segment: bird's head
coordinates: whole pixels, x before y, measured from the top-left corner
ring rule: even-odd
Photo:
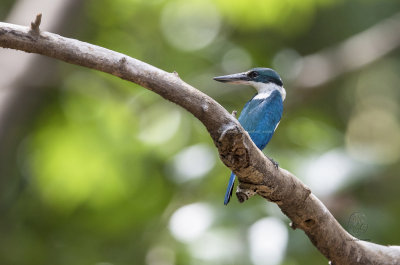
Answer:
[[[284,88],[283,89],[283,84],[282,80],[277,72],[269,68],[254,68],[244,72],[229,75],[214,77],[213,79],[220,82],[236,84],[241,84],[248,85],[252,86],[257,89],[259,95],[261,94],[266,95],[272,93],[272,91],[277,90],[281,93],[283,101],[286,96],[286,92]]]

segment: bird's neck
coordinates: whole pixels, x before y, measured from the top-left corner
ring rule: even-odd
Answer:
[[[282,99],[282,101],[284,101],[286,96],[286,92],[284,88],[284,87],[277,85],[273,83],[265,83],[255,82],[251,82],[251,85],[256,89],[258,93],[254,98],[255,99],[263,99],[269,97],[273,91],[277,90],[281,93]]]

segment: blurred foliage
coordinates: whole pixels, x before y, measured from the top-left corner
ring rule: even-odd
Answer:
[[[217,0],[215,1],[222,14],[226,16],[228,22],[236,27],[241,28],[254,30],[270,28],[279,30],[283,28],[285,29],[283,36],[287,35],[288,36],[301,34],[309,27],[314,18],[315,13],[317,9],[339,3],[342,1],[322,0],[312,0],[302,1],[292,0],[286,1],[272,0],[268,1],[256,0],[251,1],[233,0]]]
[[[0,264],[82,264],[113,265],[132,264],[260,264],[253,254],[251,232],[258,220],[273,223],[279,221],[289,237],[278,251],[283,257],[274,257],[262,264],[321,264],[327,262],[301,231],[288,229],[288,221],[276,206],[256,197],[241,206],[234,198],[227,208],[222,205],[229,170],[222,164],[206,130],[192,115],[157,95],[138,86],[111,76],[70,65],[60,63],[59,84],[51,90],[34,123],[19,145],[15,166],[20,170],[20,189],[9,191],[15,195],[13,200],[1,202],[0,235]],[[168,71],[177,71],[181,78],[214,98],[230,111],[239,110],[254,93],[252,88],[219,84],[211,80],[213,76],[260,66],[276,68],[282,75],[288,95],[281,124],[265,152],[312,187],[309,176],[319,176],[323,185],[333,185],[328,193],[318,194],[345,228],[349,228],[349,217],[356,212],[362,213],[369,228],[360,237],[380,244],[399,244],[400,232],[396,224],[400,217],[398,203],[400,140],[398,72],[400,68],[398,52],[355,73],[347,74],[330,83],[307,92],[291,88],[290,73],[280,62],[287,57],[290,61],[339,42],[400,11],[400,2],[395,0],[376,1],[290,0],[207,0],[89,0],[82,3],[78,27],[72,37],[121,52]],[[4,1],[0,7],[1,18],[10,10],[12,1]],[[274,248],[276,240],[284,238],[282,233],[264,237]],[[328,165],[331,172],[325,176]]]

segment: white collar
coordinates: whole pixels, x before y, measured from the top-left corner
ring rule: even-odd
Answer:
[[[254,98],[255,99],[264,99],[270,96],[271,94],[274,90],[278,90],[281,94],[282,98],[282,101],[284,101],[286,96],[286,92],[283,86],[280,86],[273,83],[267,83],[267,84],[259,82],[258,82],[251,81],[246,83],[252,86],[256,89],[258,93]]]

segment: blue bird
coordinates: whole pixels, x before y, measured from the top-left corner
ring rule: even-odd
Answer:
[[[243,128],[248,132],[252,140],[259,149],[263,150],[269,142],[279,123],[283,112],[283,102],[286,96],[286,92],[283,86],[283,83],[278,73],[271,69],[267,68],[253,68],[246,72],[222,76],[214,77],[214,80],[226,83],[250,85],[254,87],[258,93],[250,100],[246,103],[238,119]],[[232,193],[235,179],[235,175],[232,171],[229,181],[225,196],[224,202],[225,206],[229,203]],[[278,168],[278,163],[269,158],[274,165]]]

